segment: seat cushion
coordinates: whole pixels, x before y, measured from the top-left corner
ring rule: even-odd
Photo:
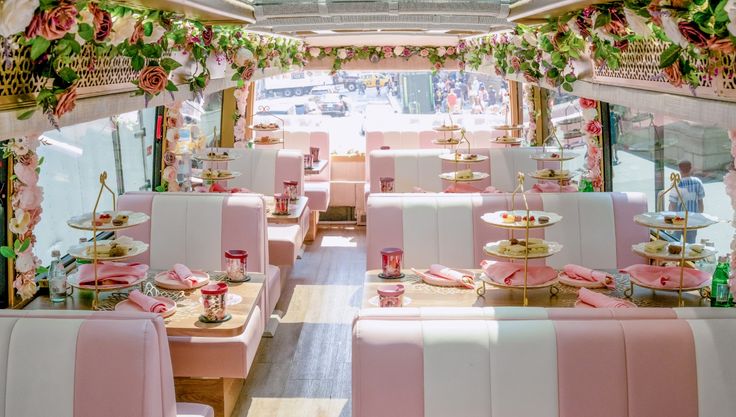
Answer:
[[[296,224],[291,225],[268,225],[268,231],[269,253],[269,264],[278,266],[287,265],[291,266],[295,263],[300,245],[301,227]]]
[[[214,417],[214,412],[213,408],[207,405],[192,403],[177,403],[177,417]]]
[[[327,181],[308,181],[304,183],[305,194],[308,198],[308,206],[311,210],[318,211],[326,211],[329,205],[330,197],[330,183]]]

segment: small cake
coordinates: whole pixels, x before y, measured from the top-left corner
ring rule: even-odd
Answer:
[[[87,255],[92,256],[96,255],[99,256],[109,256],[112,250],[113,244],[109,243],[98,243],[96,246],[96,252],[95,250],[95,246],[91,245],[87,246],[85,251]]]
[[[129,248],[124,246],[113,244],[109,253],[109,256],[112,257],[124,256],[127,255]]]
[[[473,177],[473,172],[470,170],[460,170],[462,171],[457,171],[455,174],[455,178],[458,179],[472,179]]]
[[[664,223],[667,224],[673,224],[675,217],[674,215],[664,215],[663,218]]]
[[[538,219],[539,224],[545,224],[549,223],[550,220],[548,216],[540,216]]]
[[[685,218],[681,216],[677,215],[672,219],[672,224],[677,225],[683,225],[685,222]]]
[[[476,154],[463,154],[462,157],[463,160],[473,160],[477,159],[478,155]]]
[[[122,226],[128,223],[129,217],[130,216],[126,215],[118,214],[112,221],[113,225],[116,226]]]
[[[511,245],[506,249],[506,253],[510,255],[517,256],[521,256],[525,254],[527,250],[526,246],[520,245]]]
[[[98,220],[103,224],[108,224],[112,221],[112,217],[111,214],[107,213],[103,213],[98,215]]]
[[[548,244],[542,241],[537,243],[532,243],[530,238],[530,242],[527,245],[528,253],[531,254],[544,254],[548,253],[549,249]]]
[[[505,249],[509,247],[512,244],[510,240],[500,240],[497,245],[500,253],[501,252],[503,253]]]
[[[667,241],[657,240],[653,241],[644,243],[644,251],[648,253],[658,253],[662,251],[667,245]]]
[[[530,215],[528,219],[527,220],[527,216],[523,216],[521,220],[529,223],[532,224],[536,221],[535,217]]]
[[[505,223],[514,223],[515,221],[515,216],[511,214],[507,213],[502,213],[501,216],[502,222]]]
[[[687,246],[693,252],[699,254],[703,253],[704,249],[704,245],[700,244],[692,244]]]
[[[669,253],[673,255],[677,255],[681,253],[682,251],[682,245],[678,243],[670,243],[667,249]]]
[[[223,177],[227,177],[231,175],[231,172],[227,170],[218,170],[220,171],[216,171],[216,176],[221,178]]]
[[[560,155],[556,153],[552,153],[550,156],[550,158],[556,159],[560,158]]]

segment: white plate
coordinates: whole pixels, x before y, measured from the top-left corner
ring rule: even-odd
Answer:
[[[438,145],[457,145],[460,143],[459,140],[455,139],[451,139],[445,140],[441,139],[437,139],[432,141],[433,144]]]
[[[526,228],[526,222],[523,221],[511,223],[505,223],[501,217],[503,213],[507,213],[510,215],[518,215],[523,217],[527,215],[526,210],[514,210],[512,211],[501,211],[484,214],[481,218],[484,222],[491,224],[498,227],[507,228],[519,228],[523,229]],[[549,222],[541,225],[536,219],[533,223],[529,224],[529,228],[540,228],[554,225],[562,220],[562,216],[556,213],[541,211],[530,211],[529,214],[537,219],[542,216],[545,216],[549,218]]]
[[[142,224],[150,220],[150,216],[144,213],[120,210],[118,211],[103,211],[97,214],[110,214],[113,219],[114,219],[116,215],[128,215],[129,219],[126,224],[119,226],[114,226],[112,222],[95,227],[99,231],[120,230]],[[81,230],[93,230],[92,221],[92,213],[87,213],[82,215],[74,217],[68,220],[67,223],[70,227]]]
[[[539,161],[551,161],[549,162],[558,161],[566,161],[570,160],[575,159],[578,155],[574,153],[563,152],[560,158],[560,152],[548,152],[546,153],[542,153],[530,156],[531,159]],[[553,154],[559,155],[556,157],[552,157]]]
[[[146,243],[138,241],[132,241],[132,242],[126,255],[113,257],[98,255],[96,259],[99,261],[109,261],[126,259],[132,257],[145,253],[148,249],[149,245]],[[85,248],[93,246],[94,242],[84,242],[86,243],[75,245],[69,249],[69,255],[77,259],[90,260],[95,259],[94,255],[88,254]],[[98,244],[104,244],[109,241],[98,241]]]
[[[523,130],[523,126],[521,125],[513,125],[515,126],[507,125],[498,125],[493,127],[494,130],[506,131]]]
[[[480,172],[473,172],[473,177],[469,178],[457,179],[455,178],[456,172],[446,172],[448,173],[443,173],[439,175],[440,178],[447,181],[464,182],[478,181],[489,177],[489,174]]]
[[[499,137],[491,139],[492,142],[499,144],[520,144],[523,140],[522,138],[506,137]]]
[[[530,174],[531,177],[536,179],[547,180],[564,180],[571,179],[572,177],[568,171],[568,175],[555,175],[554,177],[541,175],[539,171],[535,172]]]
[[[500,283],[488,277],[485,273],[481,273],[479,278],[483,281],[489,284],[500,288],[513,289],[523,289],[523,285],[521,286],[507,285],[503,283]],[[552,286],[558,282],[558,278],[556,277],[542,284],[536,285],[527,285],[527,289],[546,288]]]
[[[433,130],[438,131],[445,132],[458,131],[462,128],[458,125],[446,126],[448,125],[441,125],[443,126],[439,126],[433,127]]]
[[[236,305],[242,302],[243,299],[241,295],[230,293],[226,293],[226,306],[229,306]],[[200,296],[198,300],[200,304],[203,304],[203,298],[201,297]]]
[[[475,154],[477,156],[472,159],[456,159],[456,153],[447,153],[439,155],[440,159],[447,161],[461,163],[471,163],[484,161],[488,159],[487,156]],[[470,155],[465,153],[461,153],[461,155]]]
[[[221,155],[213,157],[206,154],[195,154],[193,157],[194,159],[202,161],[215,162],[226,162],[233,161],[236,159],[233,154],[228,154],[228,156]]]
[[[133,287],[137,285],[146,280],[146,276],[137,279],[129,284],[120,283],[120,284],[98,285],[97,289],[104,291],[116,290]],[[86,284],[79,284],[79,276],[77,271],[67,276],[67,281],[70,286],[81,289],[86,290],[94,290],[95,288],[94,283]]]
[[[208,273],[200,270],[191,270],[194,276],[202,279],[199,284],[192,287],[186,287],[181,281],[174,279],[169,276],[169,271],[163,271],[158,273],[154,278],[156,285],[162,288],[176,290],[190,290],[202,287],[210,282],[210,277]]]
[[[565,273],[561,271],[558,276],[559,281],[564,284],[569,286],[581,288],[605,288],[605,284],[601,282],[593,281],[578,280],[568,277]]]
[[[381,307],[380,306],[379,296],[375,296],[371,298],[370,297],[369,302],[370,304],[377,307]],[[413,300],[409,297],[405,295],[404,294],[402,307],[406,306],[412,303]]]
[[[648,258],[669,261],[680,261],[682,258],[682,254],[670,254],[668,251],[669,244],[660,251],[658,252],[648,252],[644,249],[646,243],[640,243],[638,244],[632,245],[632,250],[639,255]],[[702,252],[698,253],[690,249],[693,244],[686,244],[685,260],[691,261],[704,259],[710,256],[715,256],[716,252],[705,247]]]
[[[139,305],[128,299],[126,299],[116,304],[114,310],[122,312],[149,312],[142,309]],[[166,310],[160,314],[163,318],[169,317],[176,312],[176,303],[172,300],[166,297],[161,296],[157,296],[152,298],[154,298],[162,302],[166,305]]]
[[[230,175],[228,176],[208,177],[204,177],[202,176],[202,172],[203,171],[199,170],[197,171],[192,173],[192,176],[199,179],[206,181],[221,181],[233,179],[240,176],[241,174],[240,172],[234,171],[230,171]]]
[[[523,259],[527,258],[530,259],[545,258],[553,255],[560,252],[564,246],[561,244],[556,242],[544,241],[548,246],[548,252],[541,254],[530,254],[526,255],[522,254],[518,255],[513,255],[503,254],[499,252],[498,243],[500,242],[493,242],[486,244],[484,248],[485,252],[491,255],[503,258],[518,259]]]
[[[684,212],[647,212],[649,213],[638,214],[634,216],[634,221],[641,225],[653,228],[672,230],[682,229],[685,224],[669,224],[664,222],[664,215],[677,215],[684,217]],[[700,229],[714,224],[718,222],[718,218],[710,215],[699,213],[689,213],[688,218],[688,229]]]
[[[271,145],[280,144],[284,142],[280,139],[272,139],[267,141],[263,140],[258,140],[261,138],[258,138],[254,140],[254,144],[261,145]]]
[[[271,132],[276,131],[281,129],[278,125],[275,127],[267,127],[256,125],[251,125],[253,126],[249,126],[249,128],[255,131],[266,131]]]

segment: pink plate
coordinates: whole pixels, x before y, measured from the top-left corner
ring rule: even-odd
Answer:
[[[137,304],[128,299],[122,301],[115,305],[115,311],[126,312],[146,312]],[[166,305],[166,310],[162,313],[160,313],[164,318],[169,317],[176,312],[176,303],[172,300],[168,298],[160,296],[152,297],[162,302]]]
[[[156,285],[162,288],[176,290],[189,290],[199,288],[209,283],[210,277],[208,273],[200,270],[192,270],[193,275],[198,278],[200,278],[200,282],[191,288],[186,286],[180,281],[174,279],[169,276],[169,271],[163,271],[157,274],[154,278]]]
[[[569,277],[563,272],[561,271],[558,276],[560,282],[566,285],[574,287],[583,288],[604,288],[605,284],[600,282],[596,282],[580,280],[573,279]]]
[[[137,278],[129,284],[111,284],[103,285],[99,284],[97,288],[102,291],[107,291],[123,289],[132,287],[136,286],[147,279],[146,275],[142,277]],[[74,273],[69,275],[68,280],[69,285],[84,290],[95,290],[95,286],[94,283],[88,284],[79,284],[79,272]]]

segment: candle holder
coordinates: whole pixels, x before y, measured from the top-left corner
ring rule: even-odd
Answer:
[[[402,307],[403,305],[405,289],[403,284],[397,284],[393,285],[382,286],[377,289],[377,291],[379,298],[379,307]]]
[[[394,178],[390,177],[380,177],[380,187],[381,193],[389,193],[394,192],[394,182],[395,184]]]
[[[289,196],[286,194],[277,194],[273,196],[275,201],[274,212],[275,215],[289,215]]]
[[[313,162],[319,162],[319,154],[320,148],[318,147],[310,147],[310,153],[312,157]]]
[[[314,160],[313,159],[313,155],[311,154],[305,154],[303,155],[304,159],[304,165],[305,169],[312,169]]]
[[[227,312],[226,298],[228,290],[227,284],[223,282],[219,282],[202,287],[201,291],[204,310],[204,312],[199,318],[200,321],[208,323],[217,323],[229,320],[232,317]]]
[[[298,192],[298,181],[283,181],[283,195],[287,196],[289,200],[294,201],[298,200],[299,197]]]
[[[248,252],[244,250],[227,250],[224,255],[226,262],[226,275],[229,281],[234,282],[244,282],[250,279],[247,275],[247,262]]]
[[[391,148],[390,146],[384,145],[382,147],[381,145],[379,149],[382,150],[390,150]]]
[[[403,278],[404,274],[401,272],[403,260],[403,250],[398,248],[385,248],[381,250],[382,264],[382,272],[378,276],[384,279],[396,279]]]

